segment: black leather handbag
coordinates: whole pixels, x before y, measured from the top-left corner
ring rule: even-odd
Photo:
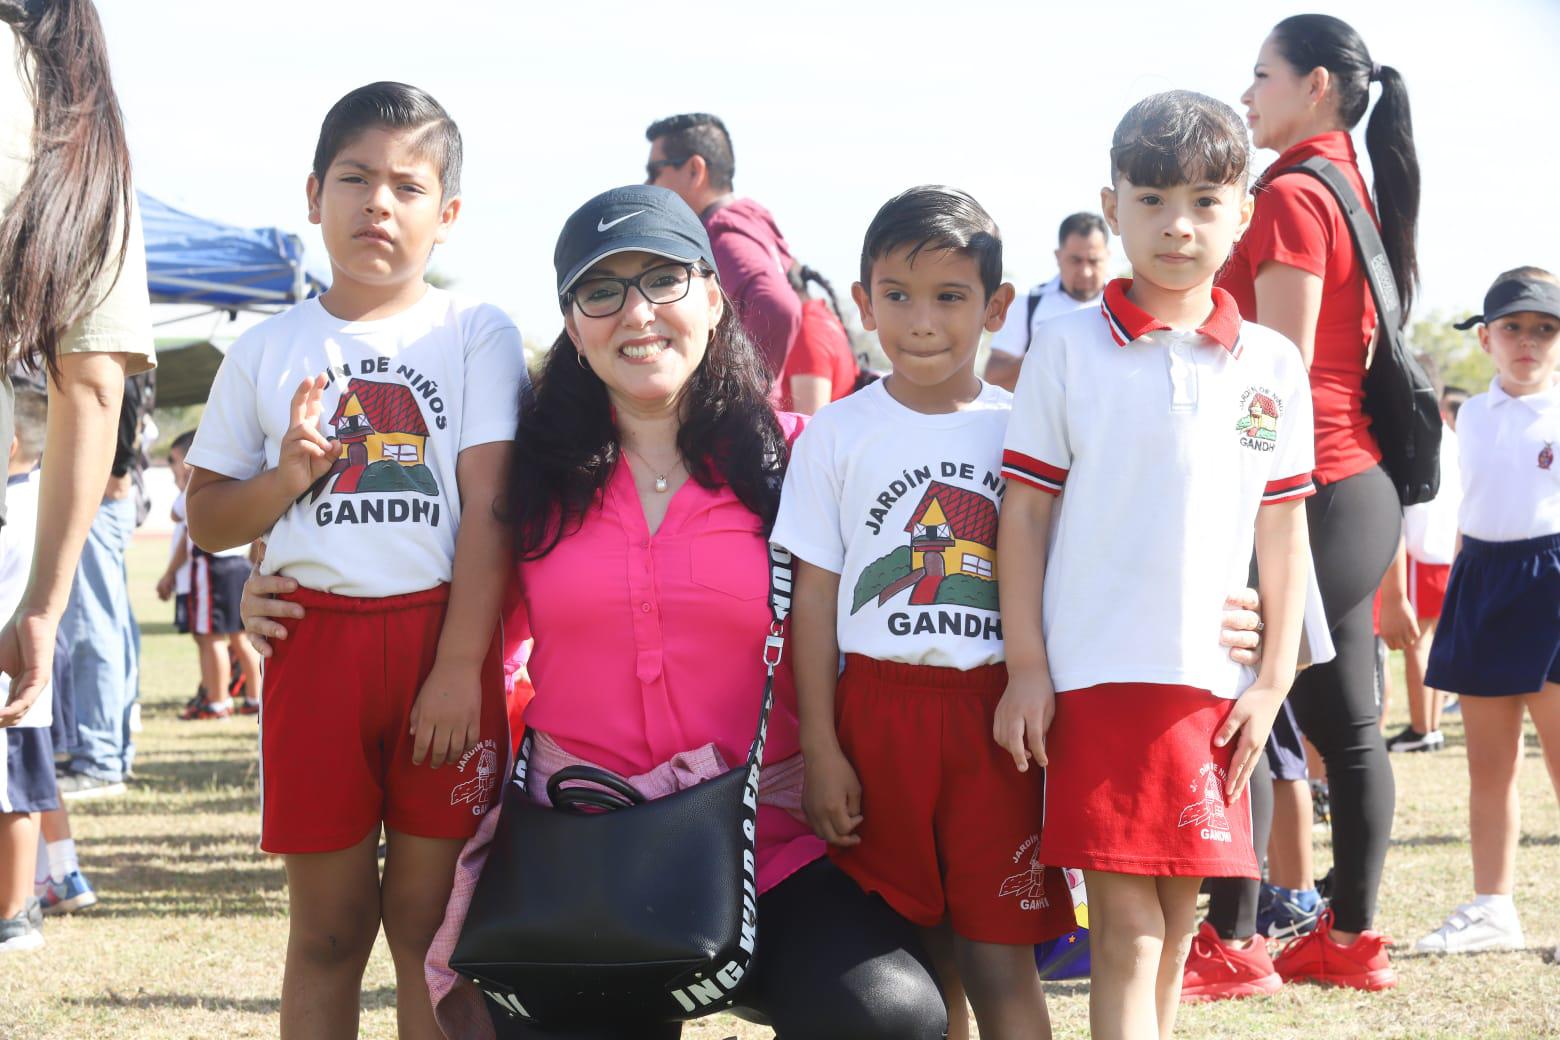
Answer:
[[[1377,311],[1377,343],[1365,380],[1363,406],[1383,456],[1381,465],[1393,483],[1403,507],[1428,502],[1437,495],[1440,480],[1439,457],[1442,428],[1438,398],[1430,380],[1408,346],[1403,335],[1401,302],[1383,243],[1371,215],[1337,167],[1319,155],[1281,171],[1281,175],[1300,172],[1321,181],[1337,201],[1345,217]]]
[[[647,800],[620,775],[592,767],[567,767],[550,778],[547,791],[555,809],[530,800],[525,787],[531,739],[528,735],[502,799],[500,820],[450,965],[508,1014],[545,1027],[687,1020],[732,1007],[739,993],[757,944],[756,821],[760,768],[791,589],[791,557],[783,548],[770,547],[772,622],[762,658],[767,671],[757,729],[745,763],[723,775],[662,798]]]

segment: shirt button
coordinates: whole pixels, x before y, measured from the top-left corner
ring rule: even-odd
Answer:
[[[643,602],[641,605],[641,610],[645,613],[649,613],[652,609],[652,605],[648,602]]]

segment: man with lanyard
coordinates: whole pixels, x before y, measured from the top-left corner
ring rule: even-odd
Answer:
[[[729,133],[720,118],[703,112],[670,116],[652,123],[645,133],[652,146],[646,167],[647,183],[671,189],[699,216],[710,238],[722,286],[733,301],[746,332],[758,348],[772,381],[778,377],[802,323],[802,301],[787,279],[794,259],[770,212],[755,200],[736,197],[733,191],[734,158]]]
[[[1098,214],[1082,212],[1069,215],[1060,226],[1055,254],[1059,273],[1049,281],[1033,287],[1022,301],[1015,301],[1004,326],[990,338],[990,351],[985,370],[985,380],[1012,391],[1017,380],[1022,360],[1033,338],[1034,329],[1043,321],[1082,308],[1099,306],[1101,293],[1109,277],[1108,267],[1110,259],[1109,234],[1103,219]]]

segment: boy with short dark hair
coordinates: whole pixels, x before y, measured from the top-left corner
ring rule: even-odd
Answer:
[[[999,329],[1015,292],[1002,279],[1002,246],[997,226],[973,198],[955,189],[923,185],[885,203],[867,231],[855,296],[865,329],[876,332],[893,369],[885,379],[820,411],[795,443],[772,539],[798,558],[792,618],[794,657],[806,775],[804,803],[809,820],[843,870],[909,920],[929,930],[948,922],[958,975],[938,964],[951,1004],[961,976],[983,1038],[1049,1037],[1051,1033],[1032,946],[1073,929],[1072,903],[1061,871],[1037,856],[1043,790],[1038,772],[1019,773],[991,738],[994,710],[1006,682],[997,592],[997,511],[1004,491],[999,459],[1012,397],[975,377],[974,362],[982,332]],[[962,1014],[962,1000],[949,1009],[955,1023]]]
[[[427,947],[443,916],[457,854],[497,791],[495,760],[504,732],[503,677],[494,638],[510,543],[496,515],[524,373],[520,334],[502,311],[429,287],[424,277],[431,250],[446,239],[459,214],[460,135],[449,116],[427,92],[399,83],[377,83],[348,93],[326,114],[308,183],[309,219],[321,226],[334,274],[330,290],[260,324],[235,343],[222,364],[189,458],[188,521],[195,542],[211,552],[267,537],[264,571],[296,580],[295,612],[267,667],[262,712],[262,848],[286,856],[291,917],[280,1021],[282,1035],[356,1035],[361,975],[382,919],[397,973],[397,1016],[400,1036],[437,1037],[422,967]],[[389,845],[381,882],[376,861],[381,823]]]
[[[1121,240],[1134,276],[1107,284],[1100,309],[1060,317],[1042,327],[1022,366],[1003,455],[1008,492],[1000,520],[1001,602],[1011,681],[997,710],[996,735],[1021,771],[1031,760],[1047,769],[1047,811],[1040,858],[1085,868],[1091,915],[1090,1021],[1095,1036],[1170,1036],[1203,877],[1258,877],[1244,788],[1295,674],[1308,561],[1303,498],[1312,492],[1313,441],[1310,388],[1299,351],[1279,334],[1242,321],[1234,299],[1212,284],[1250,218],[1246,129],[1228,106],[1201,95],[1176,90],[1140,101],[1120,120],[1111,147],[1111,186],[1101,190],[1104,215]],[[1267,645],[1256,676],[1231,664],[1217,644],[1218,616],[1227,585],[1247,573],[1255,545]],[[1281,983],[1270,967],[1259,983],[1269,991]]]

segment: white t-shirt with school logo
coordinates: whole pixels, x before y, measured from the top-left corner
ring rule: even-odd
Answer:
[[[1004,447],[1005,476],[1058,495],[1043,593],[1043,626],[1053,681],[1058,692],[1117,682],[1187,685],[1233,699],[1255,678],[1219,645],[1225,596],[1246,584],[1258,508],[1313,494],[1314,437],[1309,382],[1297,348],[1275,331],[1241,321],[1230,294],[1214,289],[1215,312],[1198,331],[1173,331],[1133,305],[1124,295],[1129,284],[1120,279],[1108,285],[1099,308],[1046,322],[1023,363]]]
[[[968,669],[1004,660],[997,590],[996,544],[998,509],[1005,486],[1001,473],[1002,442],[1013,398],[1003,389],[987,384],[969,408],[950,414],[923,415],[896,402],[881,381],[823,408],[810,422],[793,447],[772,540],[806,562],[840,575],[837,632],[840,650],[886,661]]]
[[[341,595],[377,598],[419,591],[450,581],[461,503],[456,477],[458,453],[472,446],[511,439],[515,433],[520,392],[526,377],[521,335],[501,310],[430,287],[420,301],[401,313],[380,320],[349,322],[333,316],[314,298],[254,326],[232,345],[220,368],[187,460],[191,465],[237,479],[249,479],[278,464],[280,446],[291,424],[291,401],[302,379],[323,374],[331,379],[322,397],[321,433],[342,442],[343,452],[330,473],[299,497],[269,532],[262,571],[294,577],[302,586]]]

